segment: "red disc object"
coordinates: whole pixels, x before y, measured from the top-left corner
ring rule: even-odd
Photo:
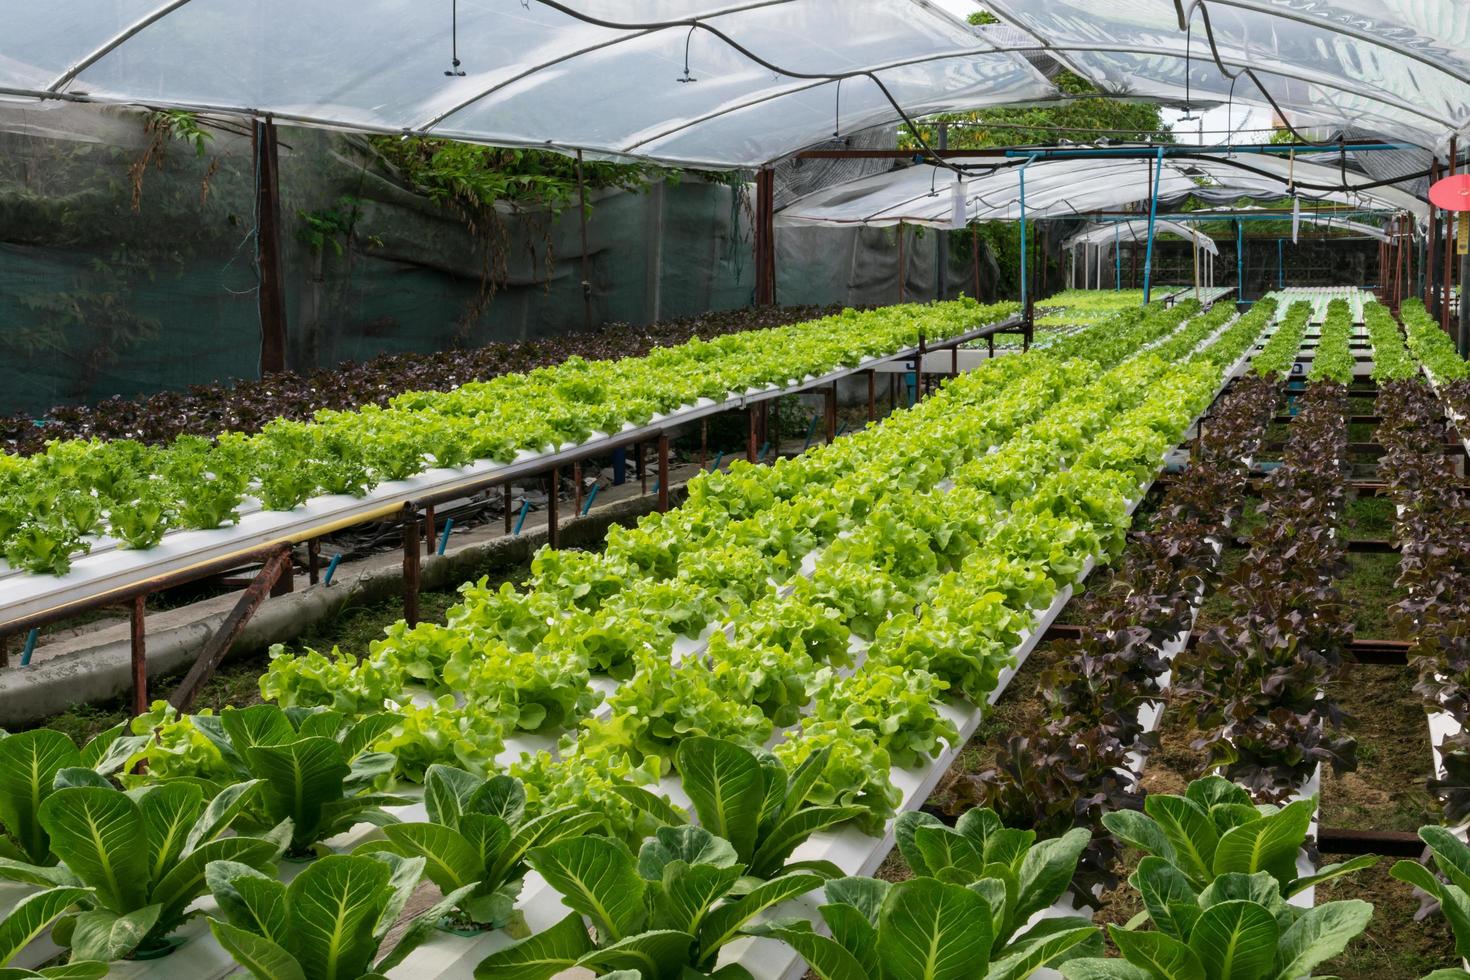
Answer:
[[[1470,211],[1470,172],[1447,177],[1433,184],[1429,191],[1429,197],[1432,204],[1441,209],[1459,212]]]

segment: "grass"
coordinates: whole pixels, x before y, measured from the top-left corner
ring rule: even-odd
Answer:
[[[1392,535],[1394,507],[1390,498],[1377,496],[1360,496],[1348,500],[1341,531],[1350,540],[1384,540]]]
[[[1343,599],[1351,607],[1357,638],[1398,639],[1398,633],[1390,622],[1389,607],[1405,598],[1405,593],[1394,585],[1400,573],[1400,556],[1395,553],[1348,553],[1349,573],[1336,582]]]

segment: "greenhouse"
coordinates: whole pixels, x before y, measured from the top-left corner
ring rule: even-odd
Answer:
[[[147,980],[803,980],[1470,980],[1470,305],[1470,3],[1465,0],[323,0],[59,0],[12,9],[0,52],[0,976]]]

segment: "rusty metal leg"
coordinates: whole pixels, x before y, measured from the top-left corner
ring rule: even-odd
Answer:
[[[421,525],[416,511],[411,503],[405,503],[403,510],[403,526],[404,532],[403,553],[404,601],[404,620],[411,627],[419,622],[420,550]]]
[[[660,433],[658,440],[658,508],[660,512],[666,512],[669,507],[669,439],[667,433]]]
[[[560,471],[559,467],[554,467],[551,471],[548,496],[548,543],[551,548],[556,549],[559,543],[559,493]]]
[[[581,465],[580,461],[575,461],[573,465],[574,497],[574,517],[582,513],[583,495],[583,483]]]
[[[825,392],[826,400],[825,406],[826,424],[826,443],[831,444],[836,439],[836,402],[837,386],[835,380]]]
[[[876,380],[875,382],[876,372],[870,368],[867,373],[868,399],[868,420],[871,423],[876,421],[876,403],[875,392]]]
[[[311,538],[307,544],[308,558],[308,579],[310,585],[316,585],[319,581],[320,538]]]
[[[708,418],[701,419],[700,469],[703,470],[707,467],[708,445]]]
[[[771,454],[773,461],[781,457],[781,435],[779,405],[779,398],[765,403],[768,407],[763,414],[764,437],[771,447]]]
[[[504,487],[504,501],[503,514],[504,534],[511,534],[513,525],[512,510],[513,493],[511,485],[508,482]]]
[[[758,413],[759,405],[750,405],[747,409],[748,420],[747,449],[746,457],[748,462],[754,464],[757,460]]]
[[[246,624],[266,598],[276,580],[290,565],[290,549],[283,549],[267,560],[258,575],[245,590],[218,629],[207,641],[198,658],[174,694],[171,702],[178,711],[186,713],[191,710],[201,688],[213,675]],[[141,644],[141,626],[135,626],[135,651]]]
[[[286,563],[280,574],[276,579],[270,593],[271,597],[286,595],[294,591],[294,569],[291,559],[290,551],[288,549]]]
[[[131,618],[131,672],[133,687],[132,713],[134,717],[146,713],[149,707],[145,631],[145,608],[146,596],[139,596],[132,599]]]
[[[425,529],[424,538],[426,555],[432,555],[436,536],[436,523],[434,506],[430,504],[425,507],[424,525]]]

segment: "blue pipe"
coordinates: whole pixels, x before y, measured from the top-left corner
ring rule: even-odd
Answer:
[[[445,525],[436,552],[440,556],[444,556],[454,524],[454,519],[451,517],[446,519]]]
[[[32,628],[28,633],[25,642],[20,663],[20,667],[29,667],[38,639],[39,633],[39,628]]]
[[[584,504],[582,511],[582,516],[586,516],[589,512],[600,488],[600,484],[594,484]]]
[[[519,535],[529,512],[530,507],[529,500],[525,499],[523,504],[513,530],[513,535]]]
[[[834,438],[842,436],[845,432],[848,424],[845,420],[839,427],[836,431]]]
[[[1236,225],[1237,267],[1237,277],[1238,281],[1237,294],[1237,302],[1244,302],[1243,290],[1244,284],[1244,259],[1242,229],[1241,222],[1237,218]]]
[[[1157,149],[1155,175],[1151,190],[1144,275],[1144,290],[1143,302],[1146,306],[1151,300],[1151,267],[1154,250],[1155,228],[1158,200],[1162,176],[1162,167],[1164,155],[1163,147]]]
[[[812,418],[803,448],[804,453],[810,446],[820,417],[820,413],[816,413]]]
[[[723,460],[723,451],[720,451],[717,455],[712,464],[709,472],[713,473],[718,470]]]
[[[335,573],[342,559],[341,553],[335,555],[331,558],[323,576],[323,586],[330,586]]]
[[[1029,257],[1027,247],[1026,195],[1025,174],[1027,166],[1036,159],[1034,155],[1020,166],[1019,176],[1020,238],[1021,272],[1020,281],[1020,304],[1023,311],[1027,310]]]
[[[764,459],[770,446],[769,439],[763,443],[757,456],[757,461],[765,460]]]

